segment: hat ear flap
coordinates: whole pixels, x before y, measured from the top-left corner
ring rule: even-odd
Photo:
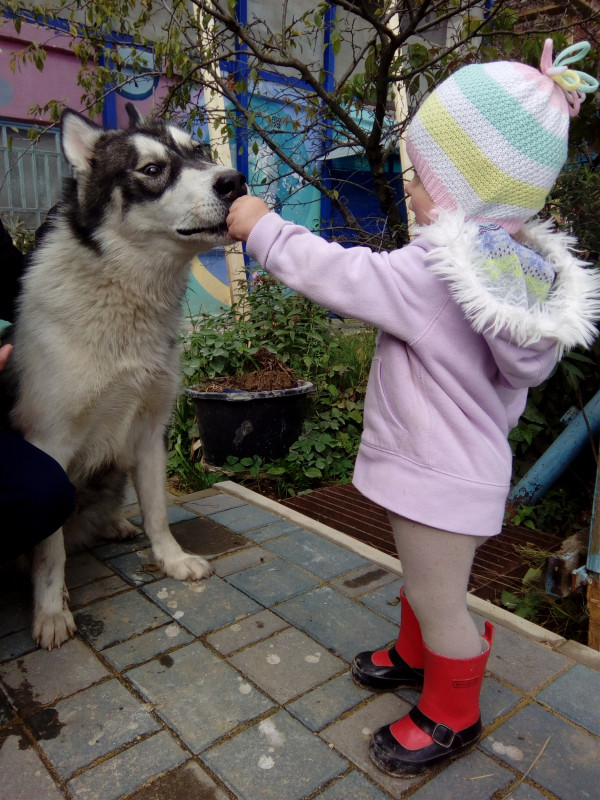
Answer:
[[[74,170],[76,174],[84,174],[90,171],[93,152],[98,139],[103,133],[103,129],[85,117],[71,110],[66,110],[63,114],[61,120],[61,144],[65,157]]]

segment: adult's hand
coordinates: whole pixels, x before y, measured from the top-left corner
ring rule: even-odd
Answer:
[[[13,346],[9,344],[0,347],[0,370],[2,370],[6,364],[9,358],[13,348]]]

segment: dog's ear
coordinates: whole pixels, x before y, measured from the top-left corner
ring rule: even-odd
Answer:
[[[144,121],[143,117],[135,106],[130,102],[128,102],[125,107],[129,118],[129,128],[130,130],[138,128]]]
[[[103,133],[103,129],[85,117],[71,110],[66,110],[61,117],[61,144],[65,157],[76,173],[82,174],[89,171],[94,147],[98,139]]]

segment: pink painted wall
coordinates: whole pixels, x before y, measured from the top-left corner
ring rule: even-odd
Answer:
[[[70,37],[30,24],[23,24],[18,35],[11,21],[0,18],[0,117],[17,121],[47,123],[50,118],[42,116],[34,117],[28,114],[30,107],[36,104],[42,106],[52,99],[66,100],[69,107],[80,112],[83,108],[81,100],[82,90],[77,84],[77,74],[81,64],[69,49]],[[39,72],[33,64],[29,63],[13,73],[10,67],[12,53],[23,50],[30,41],[37,41],[46,50],[47,56],[43,71]],[[142,115],[149,115],[155,106],[166,93],[167,89],[165,81],[161,79],[153,95],[145,99],[133,101]],[[128,117],[124,107],[129,100],[117,94],[116,103],[118,126],[124,127],[128,126]]]

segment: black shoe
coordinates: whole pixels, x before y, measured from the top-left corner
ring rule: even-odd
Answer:
[[[373,651],[365,651],[358,654],[354,659],[351,669],[351,674],[354,681],[362,687],[379,691],[393,690],[399,688],[409,688],[422,689],[424,670],[410,667],[397,652],[393,645],[388,652],[389,657],[392,662],[392,666],[376,666],[372,660]]]
[[[369,755],[378,768],[390,775],[398,777],[414,777],[444,762],[449,761],[469,751],[479,742],[482,730],[481,720],[459,732],[455,732],[448,726],[436,723],[424,714],[415,706],[409,713],[411,720],[434,739],[430,745],[418,750],[409,750],[397,741],[391,732],[389,724],[375,732],[370,743]]]

